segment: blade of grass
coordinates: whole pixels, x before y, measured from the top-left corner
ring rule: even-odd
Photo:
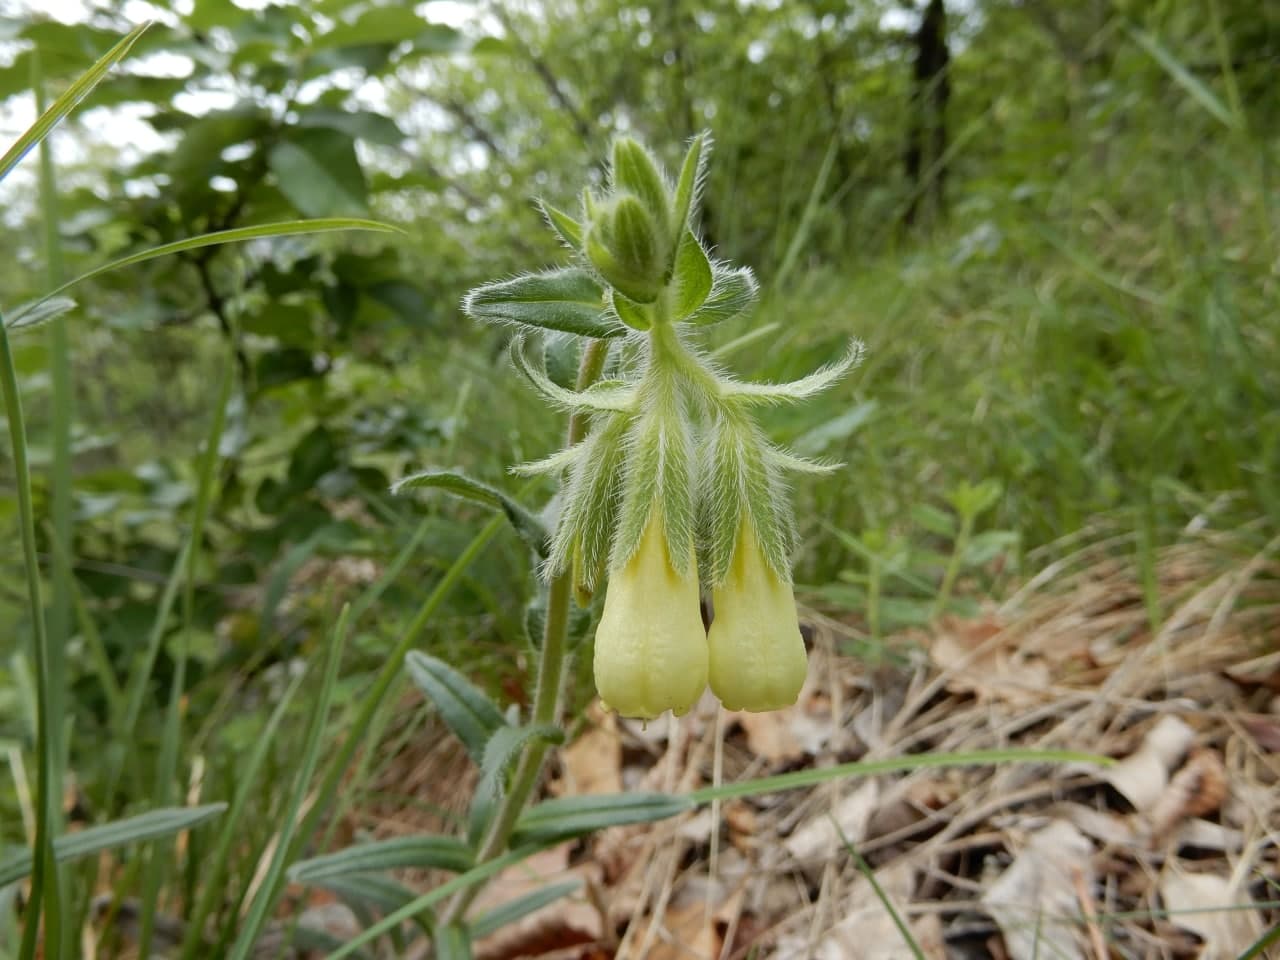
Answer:
[[[870,885],[874,893],[886,910],[897,929],[916,960],[926,960],[923,951],[903,918],[876,877],[873,869],[851,843],[835,817],[829,814],[829,818],[847,852],[853,860],[857,868]]]
[[[1230,130],[1239,130],[1241,126],[1239,118],[1228,109],[1211,89],[1194,75],[1180,62],[1152,35],[1142,29],[1130,28],[1128,32],[1137,44],[1156,61],[1183,90],[1208,113]]]
[[[144,22],[124,37],[73,83],[19,138],[0,159],[0,182],[4,179],[29,152],[43,141],[54,128],[101,82],[112,67],[126,56],[133,45],[149,26],[150,22]]]
[[[223,821],[214,848],[201,862],[201,890],[195,905],[187,919],[186,932],[180,956],[185,960],[194,960],[198,948],[205,947],[203,935],[208,917],[226,894],[222,887],[234,842],[242,838],[241,823],[264,762],[275,741],[276,733],[306,674],[302,672],[293,679],[273,711],[244,764],[236,767],[237,786],[230,809]]]
[[[908,772],[923,768],[937,768],[1031,762],[1046,763],[1084,763],[1108,766],[1114,762],[1109,758],[1073,751],[1009,749],[947,754],[916,754],[880,760],[858,761],[822,768],[805,769],[773,776],[694,790],[687,796],[696,803],[706,803],[717,799],[724,800],[810,786],[846,777],[859,777],[899,772]]]
[[[233,355],[229,352],[224,359],[211,422],[198,472],[197,491],[193,514],[183,593],[183,628],[175,660],[157,768],[152,803],[163,806],[169,804],[177,770],[183,723],[183,707],[190,642],[194,627],[194,593],[200,547],[214,489],[221,440],[225,425],[235,368]],[[144,893],[139,940],[141,957],[149,955],[160,891],[168,872],[169,860],[157,850],[152,850],[144,879]]]
[[[74,403],[66,313],[58,313],[48,323],[49,367],[52,391],[51,444],[52,458],[48,479],[51,538],[52,551],[68,559],[73,541],[71,443]],[[68,682],[66,649],[71,637],[73,618],[72,574],[69,563],[54,562],[51,566],[51,595],[48,613],[49,672],[52,679],[50,715],[59,723],[66,714],[66,690]],[[62,282],[63,264],[56,179],[50,142],[46,136],[39,144],[39,203],[44,235],[45,269],[48,285],[55,286]],[[63,773],[67,766],[67,746],[60,732],[52,741],[56,748],[50,789],[57,798],[63,797]],[[38,47],[32,58],[32,83],[39,115],[48,109]],[[60,941],[72,943],[71,910],[64,910]],[[61,809],[50,826],[51,842],[55,842],[64,829]],[[60,888],[68,889],[67,870],[60,870]]]
[[[60,731],[52,711],[55,700],[52,690],[62,680],[51,675],[35,537],[34,511],[32,502],[26,431],[13,356],[8,334],[0,317],[0,389],[5,401],[18,497],[20,529],[32,628],[32,658],[35,666],[37,686],[36,750],[37,754],[36,829],[32,847],[33,865],[31,891],[19,954],[20,960],[32,960],[36,953],[40,911],[43,905],[45,935],[44,954],[50,957],[61,957],[61,900],[54,856],[53,833],[58,815],[58,796],[53,789]]]
[[[350,608],[347,604],[343,609],[332,632],[326,651],[322,679],[308,724],[300,767],[296,773],[289,802],[266,876],[241,926],[240,934],[229,955],[229,960],[246,960],[250,955],[279,893],[285,870],[292,855],[294,833],[301,819],[300,815],[319,761],[320,750],[345,644]]]
[[[401,229],[392,225],[361,218],[319,218],[306,220],[285,221],[230,229],[203,234],[168,243],[122,257],[97,267],[63,283],[31,303],[26,309],[33,309],[47,301],[62,295],[77,285],[110,272],[160,258],[191,251],[205,247],[270,238],[355,230],[403,234]]]
[[[355,715],[341,724],[345,739],[335,750],[295,844],[300,847],[310,839],[338,792],[338,788],[374,717],[394,682],[400,677],[404,659],[440,605],[487,544],[507,525],[506,517],[498,514],[488,522],[449,567],[404,630],[398,643],[389,654],[381,670],[355,709]],[[349,799],[353,791],[346,790],[343,795]],[[335,824],[339,817],[330,817]]]

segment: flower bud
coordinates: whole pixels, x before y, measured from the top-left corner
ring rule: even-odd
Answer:
[[[586,241],[587,254],[592,264],[607,283],[636,303],[653,303],[666,280],[667,242],[660,228],[642,202],[631,194],[620,194],[609,203],[599,206],[589,228]]]
[[[697,702],[706,687],[708,667],[707,640],[700,614],[700,596],[695,564],[690,556],[689,573],[683,577],[672,567],[660,516],[656,511],[650,519],[636,552],[622,569],[611,576],[595,641],[594,670],[597,688],[606,705],[624,716],[652,719],[669,709],[681,716]]]
[[[750,524],[744,521],[725,584],[712,590],[715,616],[709,632],[710,686],[728,710],[766,711],[794,705],[807,674],[807,656],[799,628],[793,589],[767,564]]]

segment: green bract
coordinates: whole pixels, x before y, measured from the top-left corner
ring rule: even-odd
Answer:
[[[692,707],[708,683],[730,709],[767,710],[793,704],[804,681],[806,663],[790,581],[793,517],[783,478],[787,472],[833,470],[773,446],[753,418],[757,406],[801,401],[830,386],[860,360],[861,344],[855,341],[841,359],[791,384],[741,382],[722,372],[689,340],[690,332],[749,312],[758,294],[752,271],[712,261],[697,236],[694,219],[708,140],[702,135],[692,142],[673,187],[650,152],[629,137],[615,140],[607,193],[584,193],[581,220],[543,203],[546,220],[577,256],[574,266],[479,287],[463,303],[472,317],[632,345],[617,361],[618,377],[569,390],[544,370],[544,353],[519,336],[512,342],[512,360],[549,403],[587,419],[590,429],[574,446],[516,471],[563,477],[560,508],[544,566],[549,577],[571,574],[579,602],[585,605],[606,579],[609,584],[595,645],[595,669],[599,691],[608,704],[626,715],[652,717],[670,708],[679,715]],[[715,603],[709,638],[701,623],[700,598],[705,591]]]

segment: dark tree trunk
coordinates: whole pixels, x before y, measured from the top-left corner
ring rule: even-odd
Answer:
[[[946,109],[950,94],[948,70],[950,58],[946,30],[946,13],[943,0],[929,0],[919,28],[913,37],[916,54],[914,62],[912,122],[904,161],[911,197],[905,216],[906,223],[930,222],[944,214],[945,167],[940,162],[945,153],[947,141]]]

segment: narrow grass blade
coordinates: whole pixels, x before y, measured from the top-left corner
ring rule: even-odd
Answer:
[[[246,960],[251,954],[278,896],[288,859],[292,855],[294,834],[302,820],[301,811],[318,764],[321,747],[346,640],[349,606],[343,608],[327,645],[322,677],[308,724],[299,767],[294,776],[293,786],[274,853],[263,882],[242,924],[240,933],[229,955],[229,960]]]
[[[840,837],[843,845],[864,878],[868,882],[876,896],[880,900],[913,956],[917,960],[925,960],[924,953],[903,918],[878,880],[873,869],[851,843],[835,817],[829,814],[830,822]]]
[[[1141,29],[1131,28],[1129,32],[1134,41],[1159,64],[1188,95],[1207,112],[1229,129],[1236,130],[1241,126],[1238,116],[1234,115],[1215,93],[1180,62],[1152,35]]]
[[[307,220],[287,221],[223,230],[175,241],[132,254],[97,267],[60,285],[24,309],[30,311],[82,283],[107,273],[159,258],[211,246],[275,237],[304,235],[351,230],[359,230],[399,234],[404,232],[392,225],[360,218],[319,218]]]
[[[154,797],[161,805],[169,803],[177,773],[179,749],[182,741],[183,715],[182,705],[185,694],[190,636],[194,630],[194,596],[197,558],[214,491],[220,448],[235,369],[233,356],[229,352],[224,359],[211,422],[197,472],[197,490],[192,519],[191,548],[187,551],[183,601],[183,628],[172,675],[155,780]],[[148,956],[159,894],[167,874],[169,859],[153,849],[145,875],[139,954]]]
[[[269,718],[247,760],[236,768],[237,787],[227,816],[223,821],[214,849],[200,861],[202,881],[199,896],[188,918],[181,956],[185,960],[195,960],[197,951],[205,946],[202,933],[213,910],[225,895],[223,884],[233,846],[241,837],[241,822],[248,808],[263,765],[275,741],[278,729],[306,675],[301,672],[290,684]]]
[[[19,138],[0,158],[0,182],[4,179],[20,161],[48,135],[103,79],[112,67],[126,56],[133,45],[149,26],[149,22],[140,25],[123,38],[72,84]]]
[[[58,756],[59,718],[51,714],[55,700],[54,689],[59,680],[51,675],[35,537],[35,524],[31,490],[26,431],[13,356],[7,331],[0,318],[0,391],[3,395],[7,414],[17,490],[22,549],[30,610],[37,695],[37,750],[36,828],[33,846],[32,884],[19,956],[20,960],[33,960],[37,947],[36,934],[42,901],[45,933],[45,956],[59,957],[62,906],[55,863],[52,830],[58,818],[57,772],[53,767]]]
[[[805,787],[847,777],[857,777],[911,771],[923,768],[974,766],[1014,763],[1053,763],[1057,764],[1080,763],[1108,766],[1115,762],[1109,758],[1072,751],[1009,749],[950,754],[917,754],[881,760],[851,762],[830,767],[801,770],[768,777],[700,789],[687,794],[689,799],[698,804]]]
[[[361,948],[406,921],[411,920],[457,892],[471,887],[522,861],[546,845],[529,845],[514,850],[486,862],[463,874],[457,876],[419,897],[378,921],[339,949],[327,955],[323,960],[340,960],[353,954]]]
[[[480,939],[535,912],[574,892],[581,887],[580,881],[572,880],[547,886],[502,904],[486,912],[470,924],[470,931],[473,939]]]
[[[177,807],[152,810],[140,815],[92,827],[59,837],[54,845],[54,855],[57,863],[68,863],[121,847],[169,836],[200,825],[222,814],[228,808],[224,802],[192,807]],[[0,888],[17,881],[31,873],[33,864],[29,852],[24,851],[0,861]]]

